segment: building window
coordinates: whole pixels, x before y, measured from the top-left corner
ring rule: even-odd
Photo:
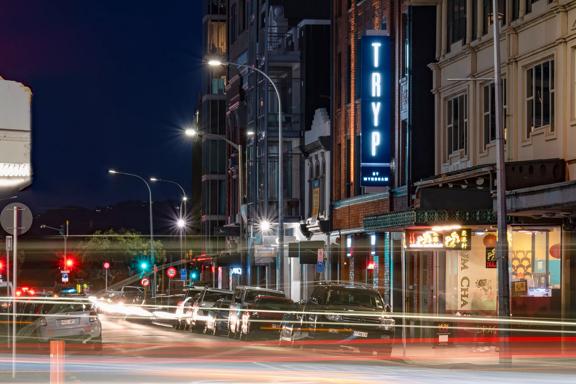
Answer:
[[[233,43],[236,39],[237,31],[236,26],[237,28],[237,11],[236,4],[232,4],[230,10],[230,14],[229,18],[230,24],[230,42]]]
[[[448,25],[447,23],[448,33],[449,45],[461,40],[465,40],[466,28],[466,4],[467,0],[448,0]]]
[[[452,155],[458,152],[467,152],[467,134],[468,126],[467,103],[467,95],[465,94],[454,97],[448,100],[447,105],[447,132],[446,130],[447,138],[447,152],[448,156]]]
[[[336,69],[337,73],[336,74],[336,87],[335,91],[336,95],[336,108],[340,108],[341,101],[342,85],[342,53],[338,51],[337,58]]]
[[[512,21],[516,20],[519,18],[520,12],[520,0],[512,0]]]
[[[554,98],[554,60],[549,60],[538,64],[530,68],[526,72],[526,98],[527,136],[529,138],[534,129],[546,126],[550,126],[550,130],[554,132],[554,107],[555,103]]]
[[[240,5],[239,14],[239,31],[240,33],[244,31],[246,27],[247,23],[246,22],[246,16],[248,12],[247,13],[246,6],[246,0],[240,0],[239,7]]]
[[[472,10],[471,8],[472,14],[472,34],[471,39],[472,41],[476,40],[478,36],[477,35],[478,15],[478,0],[472,0]]]
[[[539,0],[525,0],[526,2],[526,7],[525,5],[526,11],[526,13],[528,13],[532,11],[532,4]]]
[[[493,82],[483,87],[483,123],[484,149],[490,143],[496,139],[495,93],[495,87]],[[504,129],[506,132],[506,118],[507,112],[506,89],[506,79],[501,79],[501,89],[503,108],[503,119]]]
[[[483,34],[487,34],[492,24],[492,0],[483,0]],[[502,23],[502,25],[506,24],[506,0],[498,0],[498,11],[499,17]]]

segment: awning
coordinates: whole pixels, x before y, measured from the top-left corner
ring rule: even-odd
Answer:
[[[527,216],[547,218],[562,218],[576,215],[576,181],[565,182],[527,188],[519,189],[507,192],[506,201],[509,215],[520,216]]]
[[[240,266],[241,264],[241,257],[240,253],[236,252],[222,252],[220,255],[213,258],[214,262],[219,266],[226,266],[235,265]]]
[[[492,209],[462,210],[432,210],[414,209],[409,211],[394,212],[376,216],[372,216],[364,218],[363,223],[364,230],[400,230],[414,226],[427,226],[448,224],[452,224],[456,223],[467,226],[474,225],[494,225],[496,222],[496,216]]]

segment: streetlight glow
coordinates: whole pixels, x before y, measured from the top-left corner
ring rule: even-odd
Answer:
[[[150,177],[149,179],[151,182],[155,182],[159,180],[158,179],[154,177]]]
[[[176,226],[181,229],[186,227],[186,222],[183,218],[179,218],[176,222]]]
[[[265,233],[270,231],[271,229],[271,224],[269,220],[263,220],[259,222],[259,228],[262,233]]]
[[[194,137],[198,135],[198,131],[196,129],[192,128],[187,128],[184,130],[184,134],[189,137]]]
[[[109,169],[108,172],[110,174],[116,174],[117,172],[117,171],[113,169]]]
[[[250,137],[255,135],[255,131],[253,130],[248,130],[246,133],[246,135]]]
[[[207,63],[208,65],[214,67],[218,66],[222,66],[223,64],[224,63],[220,60],[216,59],[209,59]]]

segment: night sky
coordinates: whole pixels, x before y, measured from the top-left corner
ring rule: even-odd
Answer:
[[[33,184],[27,191],[20,193],[21,200],[31,205],[35,211],[64,206],[78,205],[92,207],[132,199],[148,199],[144,184],[135,179],[106,174],[110,167],[147,176],[152,175],[178,181],[191,191],[192,154],[191,145],[181,136],[180,128],[191,122],[200,90],[201,48],[201,1],[195,0],[0,0],[0,77],[25,83],[33,91]],[[176,198],[178,194],[174,186],[166,185],[154,187],[154,200]]]

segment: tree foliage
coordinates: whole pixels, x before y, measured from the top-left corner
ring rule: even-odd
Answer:
[[[140,256],[144,257],[150,255],[150,245],[149,238],[136,231],[122,229],[118,231],[110,229],[105,231],[96,231],[89,240],[85,241],[82,245],[82,258],[83,262],[94,262],[115,261],[130,262],[135,258]],[[163,262],[165,258],[165,250],[161,241],[156,240],[153,245],[154,251],[154,258],[156,263]]]

